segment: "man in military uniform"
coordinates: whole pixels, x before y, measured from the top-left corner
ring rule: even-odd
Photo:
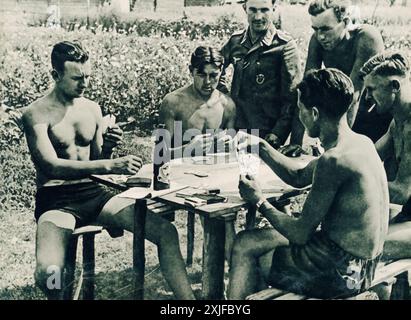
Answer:
[[[247,0],[243,6],[248,18],[248,28],[243,31],[234,33],[222,49],[225,60],[223,74],[220,80],[219,89],[224,92],[228,92],[224,71],[231,63],[234,68],[233,80],[231,88],[231,96],[237,106],[236,129],[259,129],[259,135],[270,143],[273,147],[278,148],[285,143],[290,133],[296,108],[296,98],[294,89],[300,79],[300,61],[296,44],[292,37],[284,32],[275,28],[273,21],[275,0]],[[301,145],[302,137],[296,142],[291,136],[291,144]]]

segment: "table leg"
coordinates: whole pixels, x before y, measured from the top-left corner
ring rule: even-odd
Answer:
[[[246,230],[249,230],[254,228],[255,227],[256,219],[256,207],[251,205],[250,205],[247,211],[246,218]]]
[[[225,221],[217,219],[211,219],[205,216],[204,221],[203,267],[202,282],[202,298],[208,300],[221,300],[224,296],[224,272],[225,226]]]
[[[94,300],[95,282],[95,243],[94,245],[95,234],[84,234],[83,237],[83,288],[84,286],[83,293],[83,300]]]
[[[195,213],[190,211],[188,211],[187,222],[187,258],[186,262],[187,266],[191,266],[193,262],[194,243],[195,225]]]
[[[133,240],[133,258],[134,288],[134,298],[137,300],[143,300],[144,296],[144,281],[145,259],[145,222],[147,210],[147,204],[145,199],[137,199],[135,205],[134,225]]]

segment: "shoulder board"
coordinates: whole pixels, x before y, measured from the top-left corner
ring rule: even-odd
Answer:
[[[293,38],[289,33],[282,30],[277,30],[277,34],[278,38],[286,42],[288,42],[294,39]]]
[[[240,30],[233,32],[233,35],[232,33],[231,37],[240,36],[244,35],[244,34],[246,31],[246,29],[242,29],[244,30]]]

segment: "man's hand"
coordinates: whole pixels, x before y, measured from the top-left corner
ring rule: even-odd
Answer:
[[[275,134],[271,133],[269,134],[267,134],[264,138],[273,148],[277,149],[281,146],[281,142],[280,140]]]
[[[248,176],[241,175],[240,178],[239,185],[239,189],[241,197],[246,201],[251,204],[254,205],[261,199],[263,199],[263,195],[261,187],[257,180],[254,179],[254,177],[247,175]]]
[[[200,156],[207,153],[210,149],[213,143],[213,136],[210,134],[201,134],[203,135],[198,135],[194,137],[191,141],[189,145],[190,149],[196,153],[200,151],[201,149],[201,154],[195,154],[195,156]]]
[[[247,133],[243,131],[239,131],[235,137],[234,140],[234,146],[236,146],[237,151],[241,153],[243,152],[245,153],[249,152],[250,153],[258,153],[259,151],[259,147],[261,140],[262,139],[257,136],[255,136]]]
[[[103,144],[102,148],[105,152],[109,151],[110,152],[116,147],[120,145],[122,141],[123,132],[121,128],[117,125],[108,128],[106,132],[104,133],[103,134]]]
[[[138,173],[138,172],[142,166],[142,159],[138,157],[133,155],[129,155],[129,156],[122,157],[110,160],[111,164],[110,172],[114,174],[121,174],[132,175]]]
[[[304,151],[300,145],[294,144],[290,144],[288,145],[282,146],[278,151],[285,155],[289,157],[298,157],[302,154],[306,154],[308,153]]]

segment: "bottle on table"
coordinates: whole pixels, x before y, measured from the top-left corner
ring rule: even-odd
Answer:
[[[170,135],[166,129],[164,124],[160,124],[155,132],[155,141],[153,163],[153,190],[161,190],[170,188],[170,165],[171,155],[169,143],[170,143]]]

